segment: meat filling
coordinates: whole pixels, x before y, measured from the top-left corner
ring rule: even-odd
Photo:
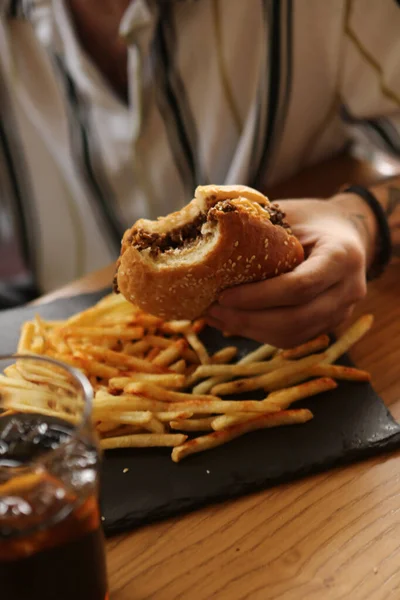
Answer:
[[[272,203],[268,206],[262,206],[270,215],[270,219],[272,224],[280,226],[288,229],[290,228],[289,224],[285,220],[286,214],[280,209],[279,205],[275,203]]]
[[[195,220],[187,224],[180,228],[174,229],[166,233],[150,233],[143,230],[135,231],[132,235],[130,241],[139,251],[147,249],[150,249],[150,253],[153,257],[170,250],[187,246],[194,242],[198,238],[201,233],[201,229],[203,225],[207,220],[207,213],[200,213]]]
[[[166,233],[153,233],[142,230],[136,230],[131,235],[129,241],[132,245],[140,251],[149,249],[152,257],[155,257],[162,253],[179,248],[188,246],[196,241],[201,235],[202,226],[207,222],[208,212],[203,212],[198,215],[195,220],[179,228],[174,229]],[[272,224],[284,227],[289,228],[288,224],[285,220],[285,214],[276,203],[261,207],[269,213]],[[227,200],[217,204],[209,211],[211,216],[214,211],[231,212],[237,210],[236,206]]]

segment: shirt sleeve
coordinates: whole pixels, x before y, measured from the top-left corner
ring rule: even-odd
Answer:
[[[347,3],[348,7],[344,19],[344,40],[340,81],[341,116],[351,138],[359,144],[371,146],[375,149],[398,158],[400,153],[400,3],[395,0],[354,0]]]

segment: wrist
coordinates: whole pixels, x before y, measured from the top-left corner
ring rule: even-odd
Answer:
[[[359,235],[360,239],[365,251],[366,261],[366,267],[367,271],[374,264],[378,251],[378,240],[379,236],[377,220],[373,211],[366,201],[356,193],[350,193],[345,192],[334,195],[329,201],[339,208],[347,220],[352,224]]]

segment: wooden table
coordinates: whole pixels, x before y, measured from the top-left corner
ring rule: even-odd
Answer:
[[[109,574],[112,600],[211,600],[277,599],[284,600],[336,600],[350,598],[354,600],[395,600],[400,598],[400,452],[285,485],[142,528],[107,541]],[[382,279],[371,284],[367,298],[358,308],[358,313],[373,312],[377,318],[374,329],[351,353],[358,366],[371,371],[375,388],[396,417],[400,419],[400,265],[393,265]],[[377,174],[364,165],[340,156],[317,169],[310,169],[292,181],[270,192],[271,197],[331,194],[345,181],[367,183],[376,180]],[[113,269],[109,268],[73,284],[43,299],[98,289],[111,283]]]

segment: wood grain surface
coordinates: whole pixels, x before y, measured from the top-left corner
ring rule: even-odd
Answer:
[[[226,600],[336,600],[350,598],[354,600],[400,600],[400,452],[316,476],[138,529],[107,541],[111,600]],[[374,385],[396,418],[400,418],[400,264],[393,264],[382,279],[370,284],[368,295],[358,308],[356,313],[374,312],[376,319],[373,330],[351,353],[358,366],[371,370]],[[276,192],[270,192],[271,196],[328,195],[345,181],[372,182],[377,176],[367,167],[343,157],[316,169],[312,169]],[[67,295],[98,289],[111,282],[113,267],[64,288],[51,296]]]

